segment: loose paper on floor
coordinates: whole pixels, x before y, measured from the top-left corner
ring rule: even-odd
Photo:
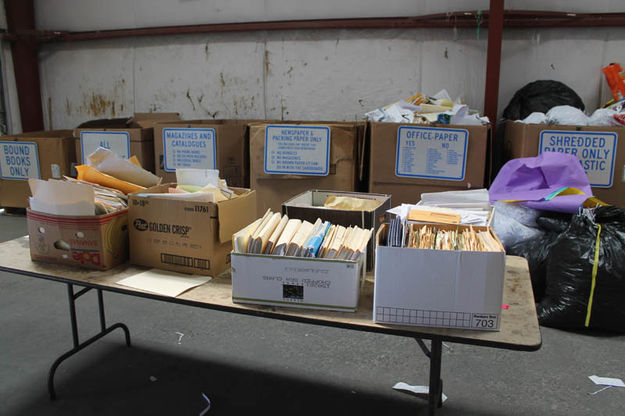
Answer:
[[[190,289],[203,284],[211,280],[211,276],[201,276],[191,275],[155,269],[149,270],[129,277],[116,282],[118,284],[167,296],[175,297]]]
[[[596,384],[599,385],[605,385],[615,387],[625,387],[625,383],[622,379],[616,378],[601,377],[594,375],[588,377]]]
[[[405,392],[411,393],[417,396],[420,396],[427,399],[429,392],[429,386],[410,385],[406,383],[402,382],[397,382],[393,387],[393,389]],[[447,396],[442,392],[442,402],[445,402],[447,400]]]

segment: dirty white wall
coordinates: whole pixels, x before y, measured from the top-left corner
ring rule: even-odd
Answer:
[[[206,118],[331,119],[342,120],[360,119],[366,111],[420,91],[432,94],[445,87],[454,97],[460,94],[471,107],[482,111],[485,79],[487,28],[479,29],[347,30],[319,30],[188,35],[50,44],[43,46],[40,53],[42,97],[47,128],[71,128],[88,119],[129,115],[134,112],[157,111],[179,111],[185,119]],[[452,1],[376,0],[221,0],[215,1],[193,0],[35,0],[38,29],[76,31],[241,21],[418,15],[451,11],[488,9],[489,0]],[[500,89],[500,113],[517,89],[535,79],[557,79],[574,88],[591,110],[599,105],[602,85],[601,67],[610,62],[625,62],[625,28],[572,28],[568,29],[505,29],[504,34]],[[578,12],[623,12],[625,5],[619,0],[567,1],[508,0],[506,9],[551,10]]]

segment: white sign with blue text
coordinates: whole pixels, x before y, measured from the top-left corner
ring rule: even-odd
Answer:
[[[40,179],[40,172],[37,143],[31,142],[0,141],[0,176],[2,179],[23,180],[27,180],[30,178],[35,178]]]
[[[268,174],[290,174],[320,176],[327,176],[329,172],[330,142],[330,129],[326,126],[271,125],[267,125],[265,133],[265,150],[264,171]]]
[[[613,132],[562,131],[555,131],[545,130],[540,133],[539,154],[546,152],[558,152],[570,154],[577,156],[587,175],[590,185],[594,187],[611,187],[613,181],[614,165],[616,154],[617,134]]]
[[[178,168],[212,169],[216,169],[216,150],[215,129],[211,128],[165,128],[162,133],[164,150],[164,170],[168,172],[173,172]]]
[[[430,179],[464,181],[469,132],[464,129],[401,126],[398,130],[397,142],[396,165],[395,174],[399,177],[422,178]]]
[[[115,153],[124,159],[128,159],[130,156],[130,137],[128,132],[112,131],[84,131],[80,133],[82,163],[86,163],[88,156],[92,154],[99,147],[105,148]]]

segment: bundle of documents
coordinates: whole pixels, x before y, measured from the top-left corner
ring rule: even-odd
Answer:
[[[498,252],[505,251],[499,242],[488,229],[484,230],[476,230],[471,226],[461,226],[455,227],[447,225],[422,224],[408,223],[397,216],[389,224],[389,231],[387,237],[386,245],[390,247],[399,247],[419,249],[444,250],[471,251]]]
[[[285,215],[268,210],[264,216],[237,233],[233,237],[233,250],[238,253],[265,254],[284,256],[351,260],[358,260],[366,250],[366,246],[372,234],[372,230],[367,230],[356,227],[347,227],[331,224],[318,218],[314,223],[297,219],[290,219]]]

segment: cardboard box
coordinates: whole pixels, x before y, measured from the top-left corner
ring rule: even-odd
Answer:
[[[31,195],[28,183],[28,178],[48,179],[52,178],[59,179],[64,175],[70,175],[71,167],[75,160],[75,153],[73,139],[71,130],[55,130],[24,133],[16,135],[0,137],[0,206],[5,207],[24,208],[28,207],[28,199]]]
[[[180,120],[178,113],[136,113],[134,117],[128,118],[106,119],[92,120],[81,124],[74,131],[77,163],[84,164],[88,156],[100,146],[107,148],[124,158],[136,155],[144,169],[154,172],[154,125],[160,121]]]
[[[300,308],[355,312],[357,308],[360,290],[364,281],[364,273],[363,260],[355,261],[289,257],[255,254],[244,254],[232,252],[232,298],[234,303],[246,303]]]
[[[134,193],[129,196],[130,250],[130,261],[134,264],[187,273],[216,276],[230,267],[231,238],[234,233],[255,220],[256,192],[240,188],[230,188],[242,196],[217,203],[209,203],[160,198],[156,196],[143,196],[149,193],[167,193],[168,188],[176,184],[167,184],[153,187],[139,193]]]
[[[357,191],[359,162],[358,157],[358,141],[363,139],[360,134],[360,123],[318,122],[284,122],[271,124],[250,124],[250,174],[251,188],[258,190],[258,202],[257,215],[262,216],[269,207],[275,212],[280,211],[280,204],[294,196],[311,189],[321,189],[345,191]]]
[[[60,216],[37,212],[27,209],[27,222],[31,256],[31,260],[71,265],[90,269],[105,270],[112,268],[128,260],[128,209],[109,214],[86,217],[82,216]]]
[[[374,320],[377,323],[455,328],[495,331],[499,329],[505,270],[505,252],[479,252],[432,250],[392,247],[379,244],[388,231],[388,224],[383,224],[377,235],[374,295]],[[472,227],[483,231],[487,227]]]
[[[625,127],[597,126],[566,126],[535,124],[526,124],[508,120],[505,125],[504,150],[507,160],[515,158],[536,156],[544,151],[557,151],[574,154],[578,157],[587,174],[594,195],[604,202],[625,207],[625,144],[619,147],[618,143],[621,136],[625,138]]]
[[[420,193],[479,188],[484,187],[486,171],[489,134],[490,126],[451,126],[447,125],[431,126],[408,124],[371,122],[369,126],[368,154],[369,170],[369,192],[391,194],[394,206],[403,203],[415,203],[420,200]]]
[[[324,221],[347,227],[352,226],[357,226],[364,229],[374,229],[374,233],[368,244],[366,266],[367,270],[372,270],[374,263],[374,237],[381,223],[388,221],[389,215],[386,211],[391,208],[391,200],[390,195],[320,190],[309,190],[290,199],[282,204],[282,213],[290,217],[308,221],[313,223],[319,218]],[[323,207],[326,199],[331,195],[361,198],[379,201],[380,205],[375,209],[370,211],[342,210]]]
[[[155,143],[155,161],[156,175],[163,178],[164,182],[172,182],[176,180],[175,172],[176,168],[188,168],[219,169],[221,178],[226,180],[229,186],[249,188],[249,164],[248,123],[254,120],[191,120],[193,121],[165,122],[157,124],[154,131]]]

